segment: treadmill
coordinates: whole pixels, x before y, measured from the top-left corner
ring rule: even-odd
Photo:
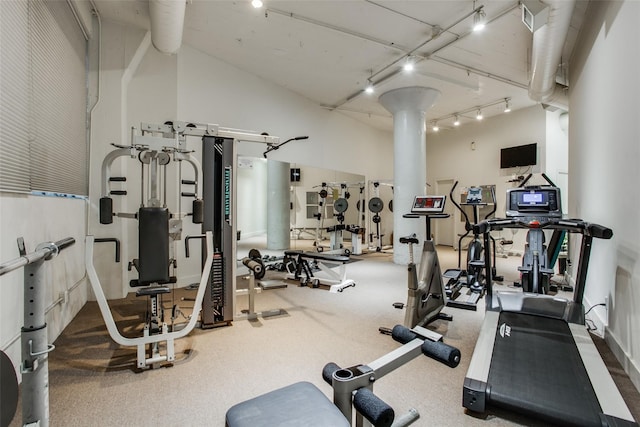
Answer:
[[[610,228],[576,219],[563,219],[560,203],[560,190],[550,182],[551,186],[533,186],[508,189],[506,218],[485,220],[476,225],[478,233],[483,234],[485,248],[489,248],[490,232],[507,228],[525,228],[538,233],[547,229],[582,234],[582,239],[573,300],[541,293],[497,291],[492,290],[491,269],[491,256],[485,256],[487,281],[486,314],[464,382],[463,406],[471,411],[481,413],[492,407],[500,408],[555,424],[566,426],[638,426],[631,414],[599,354],[585,326],[585,315],[582,303],[591,247],[594,238],[610,239],[613,234]],[[528,248],[534,256],[538,256],[536,249]]]

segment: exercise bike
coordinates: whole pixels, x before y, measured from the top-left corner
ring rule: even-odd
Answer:
[[[407,267],[407,281],[408,293],[406,306],[400,302],[393,303],[394,308],[402,309],[406,307],[404,322],[406,328],[422,327],[438,319],[451,321],[454,317],[441,312],[447,301],[447,294],[443,283],[440,265],[434,242],[431,238],[431,218],[446,218],[450,216],[444,212],[446,196],[441,196],[416,196],[410,213],[402,216],[406,218],[416,218],[424,217],[426,224],[426,239],[423,245],[419,273],[414,261],[413,246],[420,242],[415,233],[408,236],[400,237],[399,242],[409,245],[409,263]],[[380,327],[379,331],[386,334],[391,334],[390,328]],[[437,341],[439,337],[434,337]]]
[[[474,225],[479,224],[479,210],[490,204],[482,201],[482,187],[469,187],[467,193],[465,201],[460,204],[456,202],[454,192],[459,182],[456,181],[451,189],[450,194],[451,201],[461,213],[465,222],[465,233],[458,239],[458,269],[447,269],[443,275],[450,280],[445,287],[449,289],[451,295],[447,305],[452,307],[476,311],[479,299],[485,294],[484,257],[484,245],[478,233],[474,232],[473,237],[467,248],[467,259],[466,270],[461,268],[462,242],[474,229]],[[469,290],[467,299],[460,301],[453,294],[455,288],[459,290],[461,286],[466,286]],[[485,215],[484,219],[491,217],[497,209],[494,190],[491,186],[491,203],[493,208]],[[491,274],[494,281],[501,281],[504,279],[496,274],[494,258]],[[471,222],[467,213],[462,206],[471,206],[473,214],[473,223]],[[495,258],[495,240],[491,237],[494,249],[493,254]],[[464,276],[465,280],[460,279]]]

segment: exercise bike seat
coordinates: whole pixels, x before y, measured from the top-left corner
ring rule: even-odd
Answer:
[[[417,244],[420,242],[419,241],[415,233],[414,234],[407,236],[401,237],[399,238],[399,242],[405,244]]]

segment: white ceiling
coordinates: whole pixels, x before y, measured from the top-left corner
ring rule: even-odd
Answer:
[[[380,129],[392,130],[392,117],[377,101],[380,94],[392,89],[409,86],[425,86],[439,89],[441,95],[434,106],[427,111],[427,120],[441,119],[438,123],[442,129],[452,127],[453,115],[462,111],[461,122],[474,120],[477,106],[495,104],[482,109],[485,117],[503,113],[505,98],[510,98],[513,110],[536,105],[527,95],[528,75],[532,35],[521,21],[519,1],[495,0],[474,1],[464,0],[388,0],[308,0],[282,1],[266,0],[263,9],[254,9],[248,0],[193,0],[187,2],[183,43],[299,94],[323,107],[333,109]],[[147,0],[97,0],[96,5],[102,18],[124,22],[143,28],[150,28]],[[568,58],[576,38],[587,1],[578,1],[563,57]],[[482,6],[489,23],[482,32],[472,33],[474,3],[476,8]],[[418,61],[412,74],[402,71],[401,66],[409,53]],[[369,78],[376,83],[374,94],[365,94],[363,90]]]

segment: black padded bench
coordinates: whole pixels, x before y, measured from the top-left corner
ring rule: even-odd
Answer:
[[[322,285],[328,287],[331,292],[340,292],[344,289],[355,285],[354,281],[346,278],[346,264],[351,260],[348,256],[310,252],[304,252],[300,250],[285,250],[284,255],[296,260],[296,269],[294,273],[290,273],[288,278],[298,281],[303,285],[311,283],[315,287]],[[310,260],[315,262],[320,269],[325,275],[325,277],[316,277],[311,269],[309,262]],[[335,272],[330,268],[339,266],[339,271]]]
[[[225,427],[349,427],[350,423],[333,403],[314,385],[308,382],[298,382],[235,405],[227,411],[225,418]]]

